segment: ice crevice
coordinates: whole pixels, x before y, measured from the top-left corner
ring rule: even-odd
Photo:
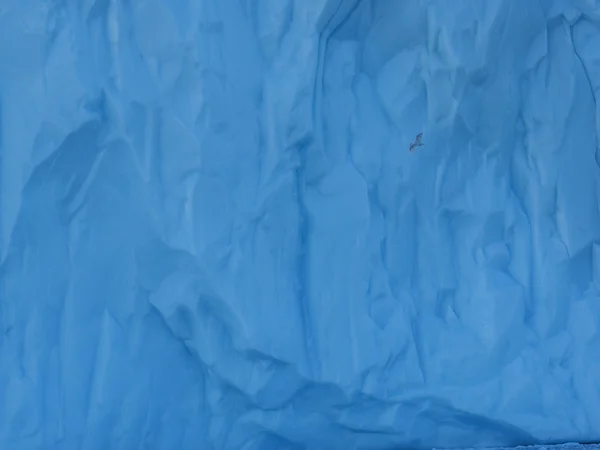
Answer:
[[[364,449],[485,447],[600,440],[600,334],[600,243],[599,172],[600,6],[597,1],[427,0],[170,0],[52,2],[21,0],[0,5],[0,447],[14,449]],[[410,153],[409,145],[421,131],[425,145]]]

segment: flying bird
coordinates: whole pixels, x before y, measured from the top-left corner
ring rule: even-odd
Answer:
[[[415,142],[411,143],[409,149],[410,152],[413,152],[417,147],[425,145],[422,141],[423,133],[420,133],[416,135]]]

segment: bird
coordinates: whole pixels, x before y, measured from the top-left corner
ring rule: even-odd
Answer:
[[[417,147],[425,145],[422,141],[423,133],[420,133],[416,135],[415,142],[411,143],[409,149],[410,152],[413,152]]]

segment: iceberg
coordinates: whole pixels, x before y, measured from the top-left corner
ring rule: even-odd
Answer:
[[[6,0],[0,6],[0,447],[13,450],[58,449],[373,450],[419,448],[502,447],[600,442],[600,111],[596,99],[600,89],[600,2],[593,0],[122,0],[41,1]],[[408,151],[420,132],[422,145]]]

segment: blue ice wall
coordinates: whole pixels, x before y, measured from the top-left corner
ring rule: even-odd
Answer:
[[[339,450],[480,446],[600,440],[600,242],[599,175],[600,3],[596,0],[56,0],[2,0],[0,14],[0,448],[12,450],[200,450]],[[410,153],[407,147],[421,131],[425,145]]]

